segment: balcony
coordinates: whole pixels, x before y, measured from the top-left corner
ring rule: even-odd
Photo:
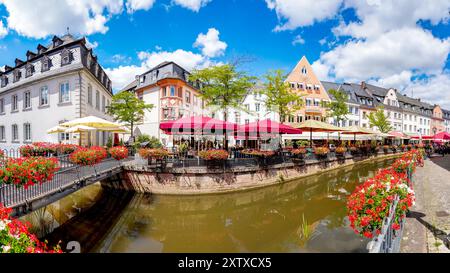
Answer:
[[[323,108],[319,106],[310,105],[306,105],[308,106],[305,106],[305,113],[320,114],[322,114],[323,110]]]

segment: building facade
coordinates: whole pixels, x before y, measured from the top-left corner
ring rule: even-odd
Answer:
[[[135,86],[131,85],[126,87],[127,90],[135,92],[138,97],[148,103],[154,105],[153,109],[145,113],[142,123],[137,125],[134,134],[136,135],[145,134],[159,138],[164,144],[170,146],[173,141],[173,136],[164,134],[159,128],[160,122],[175,120],[184,117],[205,115],[209,115],[209,111],[205,110],[203,99],[200,96],[200,84],[189,81],[189,72],[174,62],[163,62],[143,74],[136,76]]]
[[[54,36],[50,44],[46,46],[39,44],[35,52],[27,51],[25,60],[16,59],[14,66],[5,65],[5,70],[0,73],[0,148],[15,148],[22,145],[40,141],[55,142],[78,143],[80,138],[83,145],[89,144],[96,144],[101,145],[106,143],[109,134],[99,132],[90,137],[86,134],[60,134],[50,135],[45,132],[49,129],[63,122],[91,115],[112,120],[106,113],[106,107],[110,104],[112,93],[112,83],[98,62],[91,49],[87,47],[85,38],[77,39],[68,34],[62,37]]]
[[[354,88],[351,84],[346,83],[338,84],[330,82],[322,81],[322,85],[323,85],[331,100],[331,101],[335,101],[334,96],[330,92],[330,90],[342,91],[347,95],[347,99],[346,104],[348,108],[348,113],[345,117],[345,120],[341,121],[340,122],[336,121],[334,117],[329,117],[328,122],[334,125],[339,127],[354,126],[360,126],[361,119],[360,112],[360,105],[358,102]]]
[[[289,84],[291,91],[295,92],[302,96],[304,100],[304,107],[293,115],[286,118],[286,123],[293,125],[300,123],[306,120],[312,119],[320,121],[326,121],[327,117],[327,110],[326,105],[330,102],[330,98],[324,87],[315,74],[309,62],[304,55],[292,71],[291,71],[286,80]]]

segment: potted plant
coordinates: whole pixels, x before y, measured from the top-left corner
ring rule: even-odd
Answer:
[[[347,148],[343,146],[338,146],[340,147],[337,147],[335,151],[336,155],[336,156],[340,157],[344,157],[346,152],[347,152]]]
[[[166,158],[169,154],[167,150],[160,148],[142,148],[138,150],[139,155],[143,158],[146,159],[148,159],[148,164],[151,165],[152,161],[152,159],[155,159],[156,161],[160,161]]]
[[[43,183],[51,180],[54,174],[59,168],[59,163],[56,158],[34,157],[23,157],[19,158],[8,158],[1,169],[0,167],[0,184],[13,184],[19,187],[23,187],[26,189],[30,186]]]
[[[411,145],[413,144],[408,144],[407,146],[407,150],[410,151],[411,151],[413,146]]]
[[[215,166],[222,166],[224,162],[228,159],[229,155],[229,154],[226,150],[218,149],[213,149],[209,150],[204,150],[199,152],[199,157],[206,161],[208,167]]]
[[[275,155],[275,152],[273,151],[265,151],[253,149],[243,149],[241,153],[243,154],[250,155],[256,158],[257,158],[258,162],[259,165],[266,166],[267,164],[267,159]]]
[[[291,150],[291,154],[295,156],[297,158],[302,159],[304,158],[306,153],[307,153],[307,150],[303,147],[302,147],[295,149]]]
[[[358,153],[359,149],[355,146],[350,146],[349,148],[350,152],[352,155],[356,155]]]
[[[108,151],[112,158],[113,158],[119,161],[128,157],[128,154],[129,152],[127,148],[123,146],[117,146],[115,147],[110,147]]]
[[[318,147],[314,148],[314,153],[318,158],[319,160],[324,159],[326,159],[328,157],[329,149],[325,147]]]
[[[385,155],[386,154],[389,152],[389,145],[383,145],[383,149]]]
[[[390,147],[393,152],[396,153],[397,153],[399,149],[397,145],[393,145]]]

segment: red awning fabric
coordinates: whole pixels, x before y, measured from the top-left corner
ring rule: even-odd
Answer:
[[[225,132],[234,131],[237,129],[237,125],[233,123],[220,120],[209,117],[203,116],[192,116],[190,117],[185,117],[175,121],[171,121],[165,122],[160,123],[160,129],[169,134],[190,134],[188,133],[197,134],[208,134],[221,133]]]
[[[450,134],[447,132],[441,132],[439,133],[435,135],[434,135],[433,139],[449,140],[450,140]]]
[[[238,130],[238,134],[246,134],[244,133],[251,134],[301,134],[302,130],[294,128],[288,125],[283,124],[267,119],[265,120],[263,120],[239,126]]]
[[[422,135],[422,139],[424,140],[428,140],[433,139],[433,136]],[[414,136],[410,138],[414,139],[420,139],[420,137],[418,136]]]
[[[410,137],[401,132],[397,131],[392,131],[387,134],[389,134],[396,138],[409,139]]]

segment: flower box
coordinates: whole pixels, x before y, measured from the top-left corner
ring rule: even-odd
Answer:
[[[107,157],[107,153],[105,149],[101,147],[93,146],[95,147],[87,148],[81,148],[72,153],[69,158],[72,163],[83,166],[92,166],[97,164]]]
[[[25,189],[33,185],[37,184],[41,184],[48,181],[52,179],[55,172],[59,169],[58,162],[57,158],[33,157],[23,157],[21,158],[8,158],[2,168],[0,168],[0,184],[13,184],[19,187],[24,187]]]
[[[112,158],[113,158],[119,161],[128,157],[128,154],[129,152],[127,148],[123,146],[117,146],[115,147],[111,147],[108,151]]]

